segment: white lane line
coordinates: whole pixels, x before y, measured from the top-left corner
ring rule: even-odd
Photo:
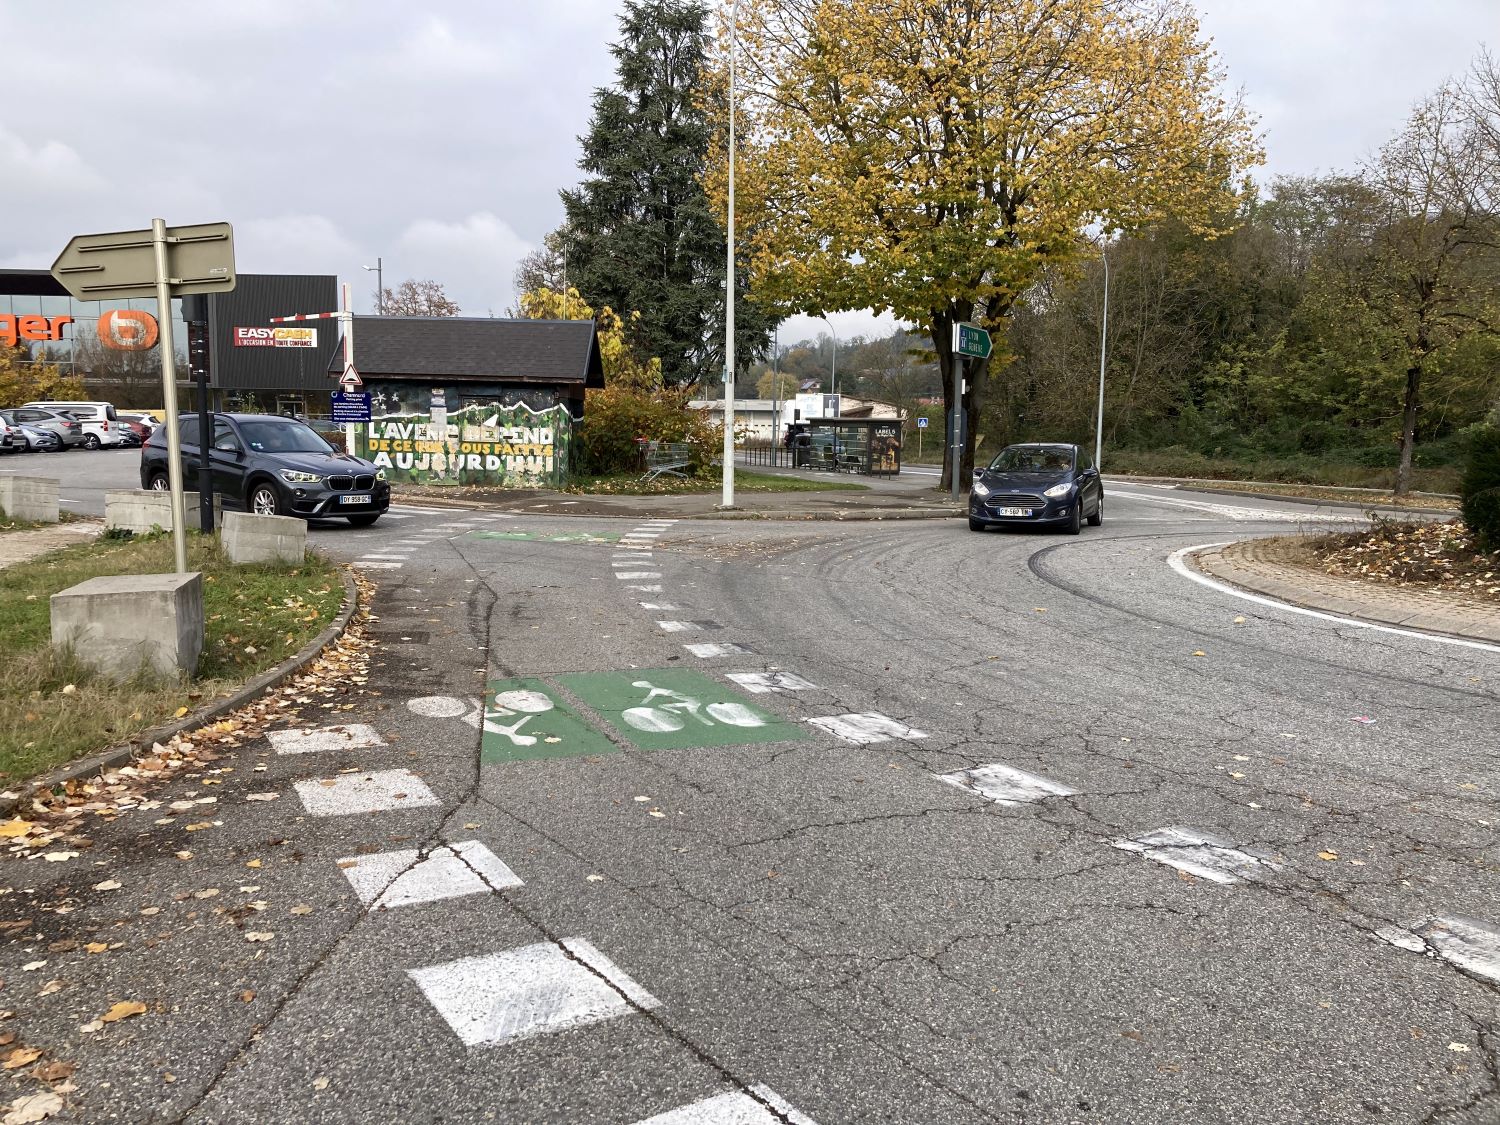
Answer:
[[[360,557],[359,562],[362,563],[374,560],[383,561],[398,562],[411,561],[408,553],[391,553],[367,554]]]
[[[662,593],[663,587],[659,584],[648,584],[646,585],[631,585],[625,588],[645,593]]]
[[[401,569],[402,563],[381,561],[369,561],[361,559],[356,559],[351,565],[364,569],[374,570],[395,569]]]
[[[694,631],[701,631],[701,626],[696,622],[676,620],[658,620],[655,624],[660,629],[667,633]]]
[[[1076,795],[1078,791],[1046,777],[1030,774],[1001,763],[995,763],[945,774],[934,775],[937,779],[1006,806],[1013,806],[1040,801],[1049,797]]]
[[[359,774],[349,774],[327,779],[315,779],[296,782],[294,786],[307,812],[314,816],[336,816],[387,811],[440,805],[439,800],[419,777],[409,770],[398,769]]]
[[[673,611],[679,608],[675,604],[640,601],[638,603],[643,609],[657,611]]]
[[[1493,982],[1500,983],[1500,929],[1485,922],[1474,919],[1454,916],[1438,916],[1416,931],[1439,956],[1457,966]]]
[[[876,712],[808,718],[807,722],[848,742],[863,745],[878,743],[895,739],[919,739],[929,737],[926,733]]]
[[[750,655],[749,650],[739,645],[732,643],[695,643],[682,646],[693,655],[700,658],[712,658],[731,655]]]
[[[816,685],[797,675],[786,672],[731,672],[725,674],[727,679],[753,693],[780,693],[810,690],[823,690]]]
[[[624,580],[643,580],[658,579],[662,577],[662,572],[656,571],[617,571],[613,573],[617,579]]]
[[[342,858],[337,864],[364,905],[374,908],[391,908],[453,898],[522,886],[524,882],[483,844],[477,841],[462,841],[434,849],[424,858],[414,849]]]
[[[341,749],[355,749],[385,745],[385,739],[369,725],[356,723],[335,725],[319,728],[294,728],[268,731],[266,737],[278,755],[309,753]]]
[[[493,1045],[586,1025],[658,1006],[660,1002],[633,981],[586,940],[575,938],[556,943],[546,942],[407,971],[409,975],[459,1039],[468,1047]]]
[[[1229,542],[1218,542],[1187,547],[1174,552],[1168,559],[1169,566],[1180,575],[1215,591],[1257,604],[1292,613],[1346,625],[1438,643],[1493,652],[1500,652],[1500,645],[1459,638],[1446,637],[1399,627],[1384,625],[1293,605],[1238,589],[1194,570],[1185,563],[1185,556],[1195,552],[1227,546]]]
[[[1112,840],[1113,847],[1141,854],[1150,859],[1191,875],[1224,885],[1262,878],[1266,871],[1281,871],[1281,865],[1271,862],[1268,854],[1237,848],[1233,842],[1217,834],[1199,829],[1171,826],[1130,838]]]
[[[737,1091],[721,1094],[638,1121],[634,1125],[775,1125],[779,1122],[787,1122],[793,1125],[818,1125],[815,1121],[795,1109],[791,1104],[764,1085],[755,1085],[749,1093]]]

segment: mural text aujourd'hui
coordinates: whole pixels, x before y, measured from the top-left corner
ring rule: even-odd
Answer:
[[[448,412],[440,422],[429,415],[405,414],[372,418],[360,441],[362,454],[384,469],[391,480],[427,484],[486,484],[512,486],[561,485],[566,475],[567,448],[571,443],[572,418],[562,406],[534,413],[527,407],[470,407]]]

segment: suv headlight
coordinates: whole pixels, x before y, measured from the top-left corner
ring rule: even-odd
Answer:
[[[972,487],[972,491],[974,495],[981,498],[988,497],[992,491],[980,480],[975,480]]]
[[[318,474],[285,469],[281,469],[280,476],[289,483],[319,483],[323,478]]]
[[[376,480],[383,481],[387,479],[386,469],[382,468],[378,468],[375,477]]]
[[[1073,490],[1073,484],[1070,482],[1064,482],[1048,488],[1044,491],[1043,495],[1049,498],[1060,498],[1068,495]]]

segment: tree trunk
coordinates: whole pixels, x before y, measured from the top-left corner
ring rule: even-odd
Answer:
[[[1393,491],[1396,496],[1404,496],[1410,490],[1415,436],[1419,410],[1422,363],[1418,361],[1408,367],[1401,439],[1400,454]]]

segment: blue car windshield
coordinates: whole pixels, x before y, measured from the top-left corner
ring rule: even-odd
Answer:
[[[1066,472],[1073,467],[1073,454],[1071,449],[1061,446],[1014,446],[1003,449],[988,466],[991,470],[999,472],[1054,473]]]
[[[308,453],[330,453],[334,450],[324,439],[304,423],[287,420],[267,421],[253,420],[240,422],[239,427],[249,448],[255,452]]]

